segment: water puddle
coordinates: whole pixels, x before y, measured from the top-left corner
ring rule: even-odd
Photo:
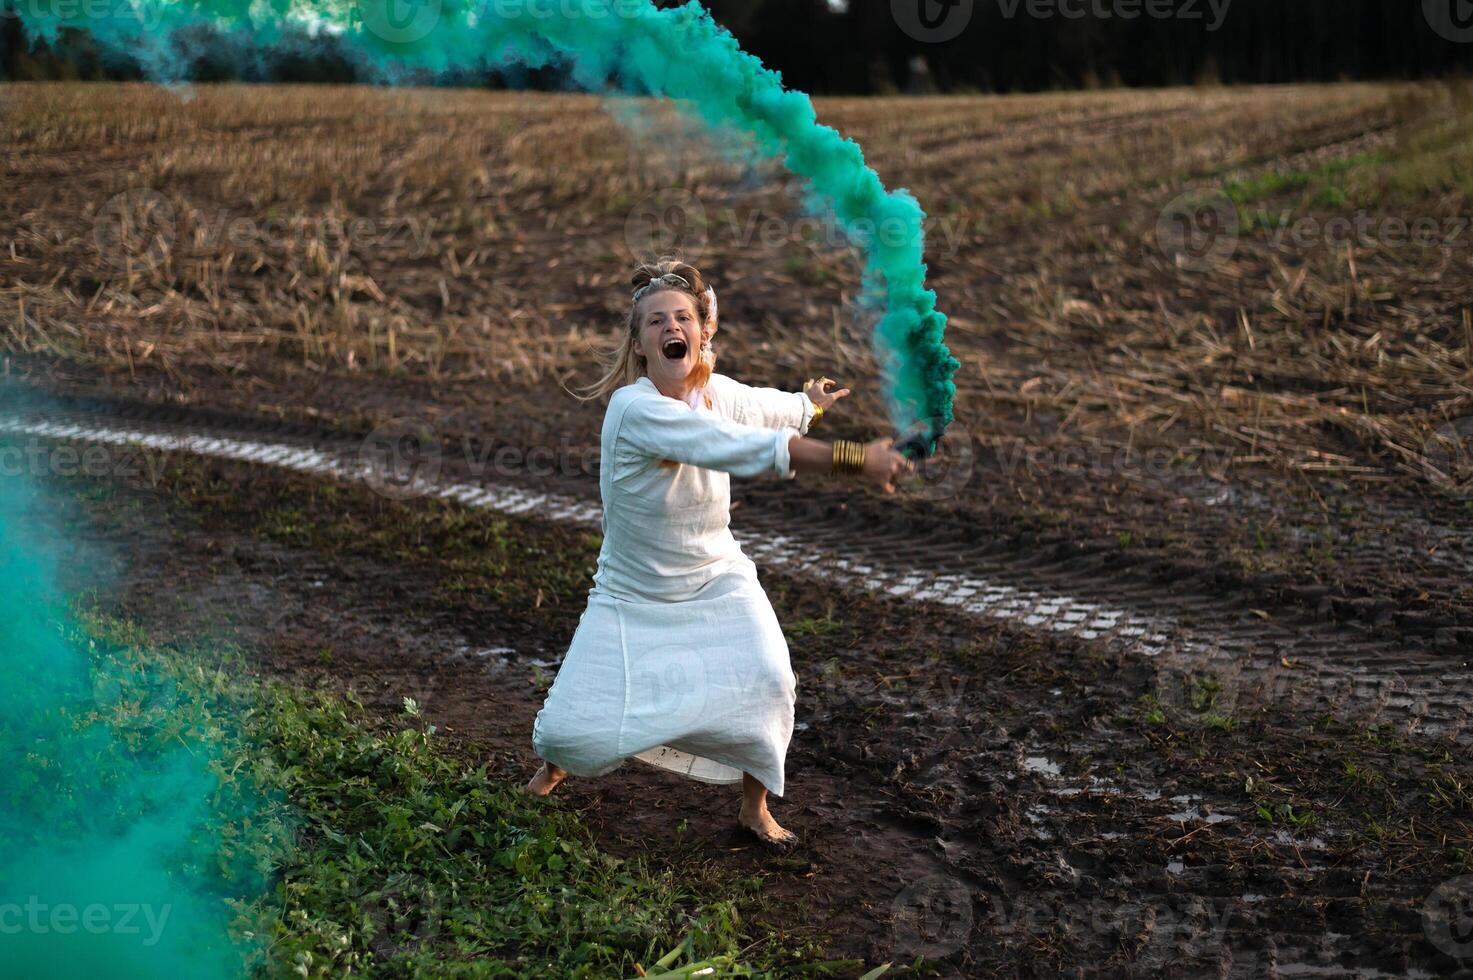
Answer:
[[[1024,768],[1032,772],[1054,776],[1058,776],[1061,771],[1059,764],[1050,760],[1043,756],[1029,756],[1024,759]]]

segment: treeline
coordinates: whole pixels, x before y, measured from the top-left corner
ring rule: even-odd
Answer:
[[[782,74],[789,85],[812,93],[839,94],[939,91],[1007,91],[1210,83],[1265,83],[1435,77],[1473,73],[1473,8],[1466,0],[896,0],[709,0],[705,5],[754,54]],[[243,51],[228,37],[195,38],[192,70],[196,80],[358,81],[358,70],[328,37],[302,36],[268,53]],[[107,58],[86,36],[66,35],[56,46],[31,46],[12,5],[66,0],[0,0],[0,65],[0,78],[130,79],[144,75],[136,61]],[[559,70],[522,71],[490,68],[444,80],[445,84],[559,88],[566,83]],[[555,11],[568,0],[524,0]]]
[[[1463,0],[1274,0],[976,0],[972,2],[913,0],[907,6],[926,9],[933,23],[946,23],[940,39],[919,40],[904,6],[885,0],[851,0],[842,12],[822,0],[713,0],[712,6],[738,27],[748,49],[783,71],[790,84],[808,91],[859,92],[912,89],[1018,91],[1105,86],[1162,86],[1205,82],[1260,83],[1439,77],[1473,70],[1473,8]],[[944,37],[962,23],[966,26],[951,40]],[[1438,3],[1447,9],[1429,14]]]

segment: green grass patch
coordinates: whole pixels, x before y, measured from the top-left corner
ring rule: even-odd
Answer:
[[[1222,192],[1237,208],[1242,231],[1278,228],[1309,210],[1335,210],[1353,203],[1365,203],[1372,200],[1373,189],[1378,183],[1376,177],[1386,160],[1381,154],[1366,153],[1332,160],[1319,167],[1304,171],[1266,171],[1243,179],[1226,181]],[[1295,201],[1276,213],[1264,207],[1251,206],[1296,193]]]
[[[245,858],[271,882],[268,893],[234,903],[233,937],[260,946],[258,972],[265,976],[614,977],[709,966],[713,976],[772,976],[819,952],[748,928],[749,915],[760,906],[762,879],[695,867],[684,876],[599,852],[582,823],[555,799],[534,800],[454,757],[411,701],[389,724],[370,716],[358,700],[250,678],[230,648],[173,649],[153,646],[136,626],[92,615],[84,618],[98,677],[116,679],[107,703],[128,710],[98,711],[86,722],[114,727],[139,752],[153,742],[205,737],[223,753],[218,775],[225,786],[251,787],[263,802],[225,835],[234,853],[215,857],[224,866]],[[805,968],[818,973],[857,965],[811,963]]]
[[[784,625],[783,629],[789,640],[828,635],[833,633],[841,628],[842,623],[829,614],[822,617],[810,617],[795,620]]]

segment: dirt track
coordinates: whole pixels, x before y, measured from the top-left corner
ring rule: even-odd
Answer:
[[[1467,248],[1281,247],[1260,227],[1206,271],[1176,267],[1156,238],[1180,192],[1236,187],[1243,210],[1322,219],[1356,206],[1379,217],[1467,213],[1447,164],[1464,102],[1436,87],[1326,86],[924,100],[824,100],[822,117],[858,139],[889,186],[910,186],[947,224],[930,241],[928,278],[951,316],[946,339],[960,359],[955,448],[928,492],[891,499],[832,483],[738,483],[734,514],[788,634],[801,692],[781,819],[807,839],[793,859],[763,858],[730,832],[733,796],[637,766],[561,789],[610,851],[761,869],[772,921],[875,963],[929,953],[949,975],[1444,976],[1469,965],[1466,937],[1422,913],[1472,900],[1473,500],[1428,476],[1429,432],[1473,411],[1473,269]],[[856,396],[822,424],[827,436],[869,437],[884,426],[852,253],[799,235],[779,174],[711,160],[681,126],[653,115],[642,138],[620,133],[595,99],[439,92],[205,87],[187,104],[150,89],[18,88],[0,217],[4,374],[87,428],[73,437],[201,438],[135,475],[54,481],[77,498],[77,534],[110,545],[126,575],[104,601],[181,637],[213,630],[242,639],[266,673],[356,689],[387,717],[410,695],[475,758],[517,782],[531,770],[530,721],[577,621],[595,547],[587,532],[600,411],[563,393],[623,311],[628,222],[642,203],[703,202],[711,234],[697,245],[723,288],[722,370],[751,383],[792,386],[819,371],[855,384]],[[470,505],[390,496],[286,463],[357,460],[372,433],[433,433],[437,480],[473,490]],[[164,253],[108,250],[108,209],[136,186],[155,187],[174,215]],[[359,217],[386,235],[364,243],[320,235],[323,220]],[[736,240],[750,218],[786,227],[776,242]],[[1398,202],[1382,191],[1425,172],[1434,182]],[[211,234],[229,219],[247,223],[242,242]],[[1,388],[0,419],[31,410]]]
[[[1256,616],[1240,597],[1211,595],[1063,551],[1034,554],[970,543],[968,527],[849,500],[839,511],[792,487],[756,484],[734,518],[740,533],[801,535],[891,578],[819,585],[807,568],[759,558],[765,584],[787,628],[800,684],[799,729],[790,752],[790,792],[775,812],[806,839],[793,858],[763,858],[730,831],[735,796],[632,764],[603,780],[569,782],[562,799],[583,811],[606,849],[674,862],[715,859],[762,868],[785,927],[827,939],[831,953],[881,962],[929,952],[958,977],[996,970],[1164,973],[1241,976],[1441,973],[1453,964],[1425,935],[1419,909],[1429,892],[1456,873],[1467,839],[1467,787],[1466,664],[1432,649],[1415,652],[1353,626],[1292,615]],[[162,479],[86,505],[130,569],[115,598],[119,610],[182,636],[216,629],[248,644],[263,671],[308,683],[352,687],[387,716],[413,696],[466,753],[511,781],[530,771],[530,718],[575,623],[581,592],[538,593],[538,602],[446,589],[458,558],[453,543],[404,565],[370,547],[328,548],[311,529],[348,521],[365,528],[393,525],[410,513],[434,527],[461,508],[424,499],[391,500],[357,482],[324,497],[320,479],[271,466],[172,454]],[[70,422],[178,434],[187,428],[350,455],[361,445],[338,434],[113,404],[110,416],[70,415]],[[956,596],[903,586],[905,569],[985,577],[1031,597],[1019,608],[967,610]],[[574,566],[592,555],[568,525],[524,515],[510,518],[509,538]],[[1037,618],[1041,610],[1070,615],[1063,595],[1138,617],[1151,628],[1140,637]],[[587,497],[587,480],[568,476],[556,489]],[[1447,693],[1427,699],[1418,684],[1440,675]],[[441,479],[470,465],[445,456]],[[1214,642],[1205,661],[1190,652],[1205,637]]]

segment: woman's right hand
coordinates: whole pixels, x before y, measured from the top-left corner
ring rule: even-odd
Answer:
[[[887,437],[865,444],[865,457],[863,476],[878,483],[885,494],[893,494],[896,490],[894,482],[897,477],[914,472],[914,462],[893,447],[894,439]]]

